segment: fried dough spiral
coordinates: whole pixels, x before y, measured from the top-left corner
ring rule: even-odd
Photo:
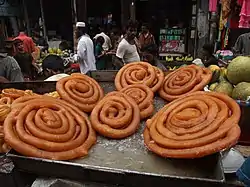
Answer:
[[[9,113],[10,113],[11,109],[12,99],[8,97],[2,97],[0,100],[0,124],[2,124]]]
[[[4,105],[5,104],[9,105],[12,104],[12,98],[8,97],[2,97],[0,100],[0,105]]]
[[[184,96],[190,93],[198,91],[202,91],[204,88],[210,81],[212,77],[212,73],[209,69],[200,67],[196,65],[188,65],[190,66],[183,67],[178,69],[171,73],[166,76],[164,80],[161,88],[159,91],[159,95],[164,99],[168,101],[172,101],[179,98]]]
[[[119,92],[111,92],[104,97],[96,106],[93,110],[90,117],[93,128],[100,134],[106,137],[116,139],[120,139],[125,138],[135,133],[138,128],[140,124],[140,110],[138,106],[134,100],[130,97],[123,93]]]
[[[130,85],[139,84],[144,84],[151,88],[153,92],[157,92],[160,88],[163,82],[164,77],[164,73],[158,68],[153,66],[148,63],[144,62],[133,62],[135,63],[130,63],[121,68],[117,74],[115,80],[115,85],[117,90],[119,91],[124,88]]]
[[[154,111],[153,98],[154,100],[154,94],[151,89],[147,86],[143,84],[134,84],[136,85],[131,85],[127,87],[122,89],[121,92],[133,98],[139,106],[140,110],[141,119],[144,119],[152,115]]]
[[[7,117],[4,123],[4,137],[7,144],[21,154],[26,156],[50,159],[55,160],[69,160],[85,156],[88,154],[88,150],[96,143],[96,135],[86,115],[76,107],[62,100],[55,99],[48,96],[25,96],[19,98],[13,103],[11,112]]]
[[[20,97],[27,95],[38,95],[32,92],[34,91],[30,90],[20,90],[12,88],[8,88],[10,89],[4,89],[2,90],[2,94],[4,97],[8,97],[14,100]]]
[[[217,152],[223,149],[230,147],[236,143],[240,135],[240,129],[238,125],[241,114],[239,106],[234,100],[224,94],[203,92],[195,92],[172,102],[159,111],[153,118],[147,121],[147,125],[144,132],[144,141],[149,150],[163,157],[178,158],[197,158],[206,156]]]
[[[9,146],[5,143],[4,138],[3,124],[7,116],[11,111],[11,109],[12,99],[8,97],[2,97],[0,100],[0,153],[6,153],[10,150]]]
[[[62,99],[76,106],[83,111],[89,113],[91,112],[99,100],[100,101],[104,96],[104,92],[103,90],[97,82],[93,79],[86,75],[85,75],[77,73],[76,74],[72,74],[71,76],[60,79],[57,83],[56,87],[57,91],[61,98]]]

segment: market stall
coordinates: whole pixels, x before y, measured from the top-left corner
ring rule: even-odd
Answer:
[[[226,186],[222,158],[223,154],[238,142],[240,135],[240,122],[241,114],[239,106],[235,100],[222,93],[203,91],[204,87],[210,84],[215,75],[215,70],[194,65],[186,66],[166,75],[159,69],[146,63],[132,63],[125,66],[119,71],[91,72],[87,75],[74,74],[57,82],[35,82],[0,84],[3,96],[2,103],[6,108],[11,105],[11,112],[7,114],[3,127],[4,141],[8,148],[13,148],[6,154],[14,163],[17,168],[28,173],[33,173],[39,176],[63,178],[67,179],[128,186],[154,186],[176,185],[195,186]],[[229,77],[226,72],[223,77]],[[185,81],[185,85],[179,83]]]

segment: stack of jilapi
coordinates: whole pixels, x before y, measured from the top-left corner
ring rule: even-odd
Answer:
[[[190,159],[203,157],[220,151],[229,148],[237,143],[240,135],[240,128],[238,125],[240,119],[241,113],[239,106],[233,99],[224,94],[211,92],[195,92],[174,101],[170,103],[160,110],[153,118],[148,120],[144,132],[144,141],[147,148],[161,157],[170,158],[177,158]]]
[[[135,101],[130,97],[123,93],[119,92],[111,92],[104,97],[96,106],[93,110],[90,117],[92,126],[97,132],[105,137],[116,139],[122,139],[128,137],[136,132],[139,127],[140,123],[140,111],[139,107]]]
[[[8,97],[14,100],[20,97],[28,95],[34,96],[32,95],[38,95],[36,94],[31,90],[22,90],[11,88],[7,88],[9,89],[3,89],[1,95],[4,97]]]
[[[115,85],[117,90],[119,91],[124,88],[130,85],[139,84],[144,84],[151,88],[153,92],[157,92],[160,88],[162,85],[164,78],[164,73],[158,68],[149,64],[150,63],[144,62],[133,62],[135,63],[130,63],[121,68],[117,74],[115,78]]]
[[[0,100],[0,153],[6,153],[10,150],[9,146],[5,143],[4,138],[4,132],[3,128],[4,130],[3,124],[7,116],[11,111],[11,109],[12,99],[8,97],[2,97]]]
[[[66,101],[76,106],[81,110],[85,112],[90,113],[98,102],[104,97],[104,91],[96,81],[90,77],[79,73],[75,73],[68,77],[63,78],[58,81],[56,87],[56,89],[61,99]]]
[[[209,83],[212,78],[212,73],[209,69],[197,66],[198,65],[188,65],[190,66],[183,67],[178,69],[171,73],[167,75],[166,76],[160,89],[159,92],[160,97],[168,101],[172,101],[179,98],[191,93],[198,91],[202,91],[207,84],[209,84]]]
[[[88,150],[96,143],[96,134],[91,125],[87,115],[75,106],[65,101],[46,96],[25,96],[19,98],[12,103],[12,110],[5,120],[4,125],[4,137],[5,141],[12,149],[25,156],[57,160],[70,160],[86,156],[88,154]]]
[[[140,111],[141,119],[143,119],[147,118],[152,115],[154,111],[154,107],[153,103],[154,95],[153,91],[147,86],[143,84],[134,84],[136,85],[131,85],[127,87],[122,89],[121,92],[126,94],[134,99],[139,106]]]

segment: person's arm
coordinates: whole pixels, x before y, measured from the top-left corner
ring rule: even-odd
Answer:
[[[36,69],[37,72],[40,72],[40,70],[35,61],[32,55],[29,54],[29,61],[30,61],[32,66]]]
[[[31,50],[32,53],[36,51],[35,47],[35,43],[34,43],[32,38],[28,39],[31,41],[29,41]]]
[[[99,36],[99,34],[98,34],[94,36],[93,38],[94,42]]]
[[[137,38],[134,39],[135,43],[136,47],[137,47],[138,53],[140,53],[142,48],[142,44],[140,42]]]
[[[142,34],[140,34],[138,38],[138,43],[141,45],[137,47],[139,48],[140,46],[140,50],[145,50],[143,49],[144,47],[144,40]]]
[[[119,44],[116,52],[116,56],[117,58],[122,60],[123,59],[126,52],[126,47],[121,41]]]
[[[109,49],[112,49],[112,43],[110,37],[107,37],[107,42]]]
[[[11,82],[4,77],[0,76],[0,83],[8,83]]]
[[[85,58],[86,60],[86,54],[87,48],[85,42],[80,40],[78,44],[77,51],[77,55],[81,68],[82,66],[81,71],[84,67],[84,69],[88,69],[88,65],[89,66],[86,61]]]
[[[155,38],[151,33],[152,39],[152,43],[155,44],[156,44],[155,39]]]
[[[14,58],[10,57],[7,58],[9,58],[8,60],[6,71],[6,77],[12,82],[23,82],[24,80],[23,75],[21,71],[21,69],[17,62]]]
[[[235,55],[239,55],[242,54],[243,44],[242,38],[243,37],[239,36],[233,48],[232,49],[232,50]]]
[[[96,46],[95,51],[95,56],[97,60],[103,57],[104,55],[105,57],[106,52],[105,54],[104,50],[100,50],[102,49],[98,46]]]
[[[126,52],[126,46],[123,45],[125,44],[120,43],[118,46],[116,53],[116,56],[114,61],[114,65],[119,68],[123,66],[124,64],[123,59]]]
[[[77,55],[79,59],[84,59],[86,52],[86,47],[84,42],[80,40],[77,47]]]

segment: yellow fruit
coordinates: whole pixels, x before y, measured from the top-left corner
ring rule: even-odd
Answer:
[[[231,84],[227,81],[223,81],[219,83],[216,87],[214,91],[219,93],[223,93],[231,97],[232,95],[233,89],[233,85]]]
[[[221,68],[220,73],[221,76],[225,78],[227,77],[227,69],[225,68]]]
[[[53,53],[53,49],[51,48],[49,48],[48,51],[51,55]]]
[[[210,65],[208,68],[213,72],[216,70],[220,70],[220,67],[216,65]]]
[[[214,91],[215,89],[218,85],[218,83],[214,83],[210,85],[209,88],[210,91]]]
[[[53,51],[56,55],[57,52],[57,48],[53,48]]]
[[[59,49],[57,49],[57,54],[62,54],[62,51]]]

